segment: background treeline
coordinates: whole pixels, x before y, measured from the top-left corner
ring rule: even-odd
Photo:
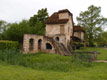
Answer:
[[[28,34],[33,34],[44,35],[45,33],[45,21],[48,17],[48,15],[47,8],[42,8],[44,9],[38,10],[37,14],[33,15],[29,20],[23,20],[19,22],[12,23],[8,23],[2,20],[0,20],[0,39],[3,40],[8,40],[17,41],[22,44],[23,42],[23,35],[27,33]],[[85,32],[85,39],[88,45],[91,46],[105,46],[103,45],[107,43],[107,32],[104,27],[106,27],[107,23],[107,18],[104,18],[101,14],[101,7],[97,7],[93,5],[89,6],[87,10],[83,12],[81,12],[77,18],[78,24],[79,25],[80,25],[84,28]]]
[[[24,42],[23,41],[23,35],[27,33],[28,34],[33,34],[44,35],[45,33],[45,21],[48,17],[48,15],[47,8],[43,9],[37,11],[39,12],[35,15],[29,18],[31,19],[27,20],[22,20],[21,22],[9,23],[6,22],[2,20],[0,20],[0,39],[3,40],[7,40],[18,41],[20,43]]]

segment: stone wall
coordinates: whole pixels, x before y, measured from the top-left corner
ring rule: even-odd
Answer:
[[[69,13],[67,12],[65,13],[59,13],[59,19],[69,19]]]
[[[63,44],[67,46],[68,43],[70,43],[71,39],[70,37],[73,35],[73,25],[72,16],[66,17],[70,14],[66,13],[60,13],[60,17],[62,17],[62,15],[64,19],[65,17],[69,19],[69,21],[68,22],[64,24],[47,24],[46,27],[46,36],[53,37],[59,34],[61,34],[61,28],[60,30],[61,26],[62,25],[64,26],[64,33],[63,33],[65,37],[64,39],[61,38],[63,43],[65,43]]]
[[[49,37],[53,36],[57,34],[60,34],[60,24],[47,24],[46,27],[46,36],[50,36]]]
[[[55,53],[55,49],[51,41],[49,41],[46,37],[38,35],[25,34],[24,36],[23,47],[24,53],[35,53],[41,51],[42,52],[46,52]],[[30,50],[30,39],[33,39],[33,46],[32,44],[33,48],[32,50]],[[52,49],[46,49],[46,43],[49,43],[52,47]],[[40,40],[40,45],[39,43]]]
[[[74,36],[80,38],[82,40],[84,40],[84,32],[74,32]]]

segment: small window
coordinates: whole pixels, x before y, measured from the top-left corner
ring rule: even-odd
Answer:
[[[65,33],[64,25],[60,25],[60,34],[64,34],[64,31]]]
[[[54,40],[59,41],[59,37],[55,37],[57,38]]]
[[[52,49],[52,47],[50,43],[46,43],[46,49]]]

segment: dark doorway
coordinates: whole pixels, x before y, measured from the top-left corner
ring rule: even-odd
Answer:
[[[42,51],[41,50],[41,47],[42,41],[40,38],[38,41],[38,50]]]
[[[46,49],[52,49],[52,47],[50,43],[46,43]]]
[[[29,50],[32,51],[33,51],[34,47],[34,39],[31,38],[29,41]]]

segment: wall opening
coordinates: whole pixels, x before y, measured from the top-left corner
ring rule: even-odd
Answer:
[[[56,37],[55,40],[58,41],[59,41],[59,37]]]
[[[38,41],[38,50],[42,51],[41,50],[42,40],[40,38]]]
[[[64,25],[60,25],[60,34],[64,34],[64,31],[65,33]]]
[[[34,39],[31,38],[29,41],[29,50],[32,51],[33,51],[34,47]]]
[[[52,47],[50,43],[46,43],[46,49],[50,49],[51,51]]]

